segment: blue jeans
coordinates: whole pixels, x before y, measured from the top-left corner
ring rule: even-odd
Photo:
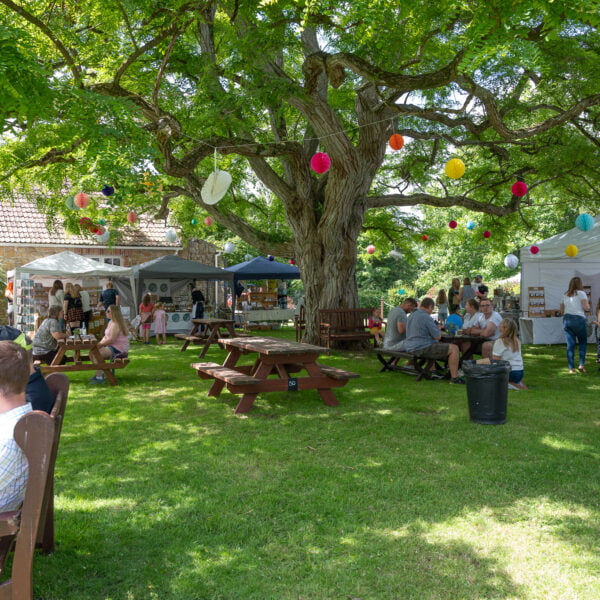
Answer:
[[[585,359],[587,347],[587,326],[585,318],[577,315],[564,314],[563,319],[563,328],[567,344],[567,359],[569,369],[574,369],[574,356],[576,343],[579,344],[579,366],[585,365]]]

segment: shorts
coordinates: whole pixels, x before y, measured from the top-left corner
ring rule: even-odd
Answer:
[[[374,328],[370,328],[369,330],[371,334],[375,335],[379,333],[380,335],[381,331],[381,328],[379,327],[372,327]]]
[[[518,370],[511,370],[509,374],[509,382],[512,383],[519,384],[522,380],[524,375],[524,371],[525,370],[522,369]]]
[[[450,344],[441,342],[437,342],[427,347],[414,352],[417,357],[428,358],[438,360],[447,359],[449,354],[450,348]]]

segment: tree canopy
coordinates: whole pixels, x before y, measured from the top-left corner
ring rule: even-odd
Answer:
[[[535,0],[358,1],[335,3],[313,0],[122,2],[54,2],[0,0],[0,18],[9,38],[23,40],[21,45],[0,44],[1,80],[15,87],[18,77],[4,65],[21,61],[23,76],[35,81],[41,109],[32,111],[26,95],[17,89],[2,115],[11,132],[0,147],[0,172],[4,186],[43,195],[46,208],[76,222],[64,203],[65,191],[97,191],[109,183],[118,192],[103,204],[93,206],[117,228],[131,209],[179,219],[184,235],[204,235],[207,230],[190,224],[190,215],[212,215],[222,228],[259,251],[295,259],[301,265],[308,306],[351,305],[357,298],[355,275],[357,239],[368,231],[382,249],[406,248],[419,239],[424,225],[403,209],[419,206],[454,207],[500,219],[515,214],[534,222],[537,208],[551,202],[586,206],[598,200],[600,187],[598,163],[600,105],[599,5],[588,0]],[[234,176],[229,194],[215,206],[203,203],[200,190],[216,164]],[[331,158],[331,168],[321,176],[310,169],[310,158],[319,150]],[[466,163],[466,173],[459,179],[448,178],[443,167],[454,156]],[[407,143],[397,152],[388,148],[390,134],[401,133]],[[525,181],[530,191],[523,197],[510,193],[513,182]]]

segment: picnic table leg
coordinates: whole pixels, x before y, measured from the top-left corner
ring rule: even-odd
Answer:
[[[331,388],[317,388],[317,392],[318,391],[324,403],[329,406],[338,406],[339,403],[336,398],[334,393]],[[310,376],[315,377],[322,377],[321,369],[314,363],[305,363],[305,367]]]
[[[203,358],[206,354],[212,343],[216,342],[219,336],[219,327],[212,327],[210,333],[200,354],[199,353],[199,358]]]
[[[252,407],[258,394],[256,393],[244,393],[234,411],[234,414],[239,414],[248,412]],[[254,374],[254,378],[266,380],[271,373],[273,368],[273,365],[261,363]]]
[[[191,342],[192,341],[188,339],[186,340],[185,340],[183,345],[180,351],[185,353],[185,351]],[[194,325],[191,331],[188,335],[191,336],[195,336],[199,326],[198,324],[194,324]]]
[[[224,367],[234,368],[241,355],[241,351],[237,349],[232,349],[229,353],[225,360],[223,364]],[[208,393],[208,396],[218,397],[220,394],[225,384],[223,380],[214,379],[213,383]]]

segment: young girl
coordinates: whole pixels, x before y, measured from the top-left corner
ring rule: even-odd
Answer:
[[[436,302],[438,310],[438,319],[439,323],[443,326],[444,325],[449,313],[449,309],[448,304],[446,293],[444,289],[440,289],[437,297]]]
[[[164,306],[162,302],[158,302],[155,306],[153,318],[154,318],[154,330],[156,338],[157,345],[166,344],[166,313],[164,310]],[[160,339],[161,334],[163,340],[161,343]]]
[[[379,309],[374,309],[372,315],[368,320],[368,325],[370,332],[374,337],[375,341],[375,346],[380,346],[382,339],[381,330],[382,332],[382,324],[383,322],[381,318]]]
[[[154,304],[152,303],[150,294],[145,294],[141,303],[138,308],[138,311],[140,315],[141,323],[140,327],[142,331],[143,341],[144,344],[149,344],[150,331],[152,318],[152,314],[154,309]]]
[[[496,360],[502,359],[510,362],[511,370],[509,374],[509,389],[518,390],[528,389],[522,381],[524,372],[523,367],[523,361],[521,353],[521,344],[518,338],[518,332],[516,323],[511,319],[504,318],[499,326],[500,336],[494,343],[492,353],[492,358]]]

